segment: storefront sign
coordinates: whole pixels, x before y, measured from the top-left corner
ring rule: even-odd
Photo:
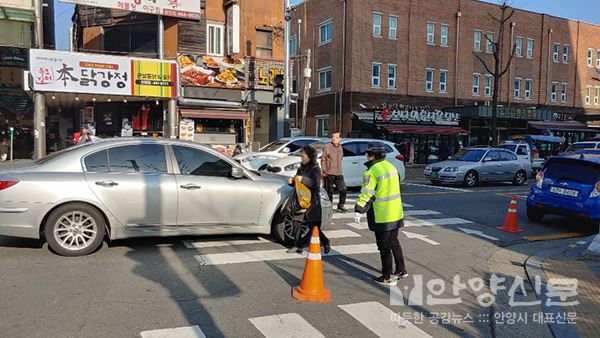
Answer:
[[[179,139],[185,141],[192,141],[194,140],[194,136],[195,124],[194,120],[188,119],[181,119],[180,122]]]
[[[143,13],[160,15],[197,20],[201,19],[201,1],[197,0],[60,0],[60,2],[89,6],[124,10]]]
[[[246,89],[245,74],[245,63],[243,59],[222,58],[220,57],[206,56],[180,55],[177,59],[180,67],[181,75],[181,82],[183,86],[202,86],[215,88]]]
[[[15,67],[27,69],[29,63],[29,59],[28,50],[23,48],[9,47],[4,47],[0,46],[0,67]]]
[[[33,77],[34,90],[39,91],[79,93],[159,97],[175,97],[177,93],[177,68],[174,62],[101,55],[73,53],[56,51],[32,49],[30,53],[30,71]]]
[[[373,112],[369,113],[361,113],[357,114],[361,120],[372,122],[374,113],[376,122],[385,123],[429,125],[441,125],[454,126],[459,125],[460,119],[460,113],[446,112],[439,110],[431,110],[427,107],[416,107],[401,105],[387,105],[385,106],[373,108]]]
[[[227,49],[229,55],[241,52],[240,51],[240,6],[236,4],[230,6],[227,10],[227,30],[228,38],[227,40],[228,44]]]
[[[284,75],[284,67],[283,62],[269,60],[255,59],[250,59],[248,63],[249,87],[256,89],[271,90],[273,89],[274,81],[276,75]]]

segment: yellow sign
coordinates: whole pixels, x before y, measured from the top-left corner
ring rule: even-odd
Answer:
[[[168,97],[173,98],[177,96],[177,67],[175,63],[162,62],[158,61],[150,61],[135,59],[131,59],[132,79],[132,95],[138,96],[159,97]]]

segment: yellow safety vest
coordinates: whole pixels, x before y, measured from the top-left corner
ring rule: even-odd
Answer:
[[[374,195],[375,199],[372,205],[376,223],[388,223],[400,221],[404,217],[403,212],[399,177],[397,169],[388,161],[384,160],[376,163],[364,172],[362,188],[356,204],[364,209]]]

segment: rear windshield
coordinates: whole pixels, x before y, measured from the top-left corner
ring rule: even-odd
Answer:
[[[559,159],[555,159],[550,161],[546,167],[544,177],[554,179],[559,181],[564,180],[588,184],[595,184],[600,178],[600,165],[589,163],[583,161]]]
[[[517,152],[516,151],[518,145],[501,145],[501,149],[502,148],[509,150],[513,152]]]
[[[52,161],[63,156],[68,154],[72,151],[78,149],[89,146],[93,144],[92,142],[89,142],[78,145],[61,150],[62,151],[55,152],[43,158],[36,161],[35,162],[36,164],[41,165]]]
[[[266,145],[257,152],[270,152],[275,151],[281,147],[289,142],[288,140],[278,140]]]
[[[575,143],[568,147],[567,152],[570,151],[581,149],[592,149],[596,147],[596,145],[595,143],[591,143],[587,142],[589,143]]]

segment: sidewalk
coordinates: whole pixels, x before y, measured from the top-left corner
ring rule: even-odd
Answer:
[[[600,337],[600,257],[590,256],[586,250],[595,235],[574,243],[541,252],[530,257],[526,265],[527,273],[530,278],[540,271],[546,285],[550,282],[561,280],[561,281],[576,279],[577,283],[576,293],[568,296],[568,298],[561,299],[558,294],[567,295],[566,289],[556,287],[557,293],[551,297],[551,291],[543,287],[539,296],[544,305],[544,312],[553,313],[555,318],[558,314],[571,313],[576,313],[575,323],[570,325],[550,324],[551,329],[556,337],[577,335],[581,337]],[[550,297],[554,302],[579,303],[568,306],[545,306]],[[565,326],[569,326],[568,330]]]
[[[33,160],[22,159],[18,159],[20,160],[14,160],[12,163],[9,161],[0,162],[0,171],[5,170],[9,170],[17,168],[25,167],[29,166],[33,164]]]

